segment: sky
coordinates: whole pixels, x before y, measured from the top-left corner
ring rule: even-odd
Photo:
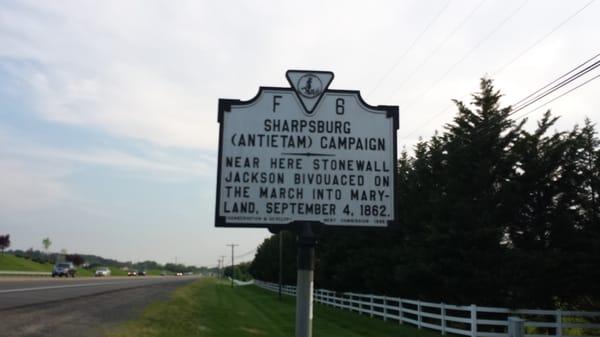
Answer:
[[[600,2],[591,0],[558,0],[256,1],[0,1],[0,234],[11,234],[12,249],[42,249],[42,239],[51,238],[51,251],[94,254],[126,261],[149,260],[215,266],[220,255],[230,256],[229,243],[239,244],[235,254],[251,260],[253,251],[269,234],[266,229],[214,228],[218,133],[217,104],[219,98],[251,99],[261,86],[288,86],[284,75],[287,69],[327,70],[336,73],[330,88],[358,90],[370,105],[399,105],[400,113],[399,148],[411,149],[421,136],[425,140],[455,116],[451,99],[468,100],[483,76],[491,77],[504,95],[501,105],[510,105],[600,52]],[[556,130],[569,130],[587,117],[597,124],[600,120],[600,78],[529,114],[528,128],[549,108],[560,118]],[[572,87],[598,74],[598,70],[573,83]]]

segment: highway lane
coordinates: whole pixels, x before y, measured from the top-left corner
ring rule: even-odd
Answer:
[[[0,279],[0,310],[61,300],[85,296],[130,288],[154,285],[163,283],[182,282],[189,281],[191,277],[159,276],[148,276],[144,277],[118,277],[96,278],[21,278],[17,279],[9,278],[4,278]]]
[[[123,321],[137,318],[145,306],[156,301],[166,300],[175,289],[198,279],[190,276],[181,277],[166,276],[162,277],[129,277],[54,279],[46,278],[0,279],[0,337],[73,336],[103,336],[108,329]]]

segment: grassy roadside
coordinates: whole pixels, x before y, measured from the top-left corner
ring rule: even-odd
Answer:
[[[203,279],[190,285],[178,289],[169,301],[156,303],[146,308],[143,315],[138,320],[126,323],[109,333],[109,337],[174,336],[231,337],[257,336],[272,337],[294,336],[295,299],[286,295],[280,303],[277,295],[252,286],[230,288],[228,284],[218,282],[213,279]],[[400,326],[396,323],[386,322],[316,304],[314,317],[313,336],[318,337],[357,337],[361,336],[396,337],[437,337],[439,334],[406,326]]]
[[[9,254],[0,254],[0,270],[7,271],[17,271],[40,272],[52,272],[53,264],[47,263],[40,263],[23,258],[19,257]],[[93,271],[83,269],[78,267],[76,276],[86,277],[93,276]]]
[[[47,272],[51,272],[53,265],[48,263],[43,264],[26,259],[22,258],[9,254],[5,253],[4,255],[0,254],[0,270],[17,271]]]
[[[39,272],[52,272],[53,264],[47,263],[39,263],[31,260],[5,253],[6,254],[0,254],[0,271],[16,271]],[[76,276],[83,277],[93,277],[96,269],[91,269],[77,268]],[[111,271],[111,276],[127,276],[127,272],[115,267],[109,267]],[[157,269],[147,270],[147,275],[159,276],[162,270]]]

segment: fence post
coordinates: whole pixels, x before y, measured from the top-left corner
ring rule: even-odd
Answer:
[[[357,299],[358,305],[358,311],[361,316],[363,313],[363,298],[361,296],[357,296],[358,300]]]
[[[348,309],[351,313],[353,310],[353,304],[351,299],[351,295],[346,294],[346,303],[348,307]]]
[[[477,337],[477,310],[476,305],[472,304],[470,307],[471,319],[471,337]]]
[[[387,321],[387,298],[384,294],[383,299],[383,320],[386,321]]]
[[[446,311],[445,304],[443,303],[441,303],[440,311],[441,317],[441,333],[442,335],[446,335]]]
[[[421,303],[419,299],[417,302],[418,324],[418,329],[421,329],[422,318],[421,313]]]
[[[374,308],[373,306],[374,302],[374,296],[372,295],[370,295],[370,317],[372,318],[374,315]]]
[[[354,309],[353,296],[350,294],[347,295],[348,297],[349,311],[352,312],[354,311]]]
[[[561,337],[563,336],[563,332],[562,311],[563,310],[559,309],[556,312],[556,336]]]
[[[403,323],[403,311],[402,298],[399,297],[398,300],[398,311],[399,321],[399,325],[402,325]]]
[[[524,337],[524,320],[518,317],[510,316],[512,317],[508,317],[508,337]]]

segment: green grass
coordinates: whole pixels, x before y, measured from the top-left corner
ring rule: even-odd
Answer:
[[[0,271],[15,271],[38,272],[52,272],[53,264],[47,263],[43,264],[24,258],[5,253],[4,255],[0,254]],[[88,270],[81,268],[77,268],[76,276],[85,277],[89,277],[94,276],[95,270]]]
[[[7,271],[21,271],[44,272],[51,272],[53,265],[48,263],[43,264],[9,254],[0,254],[0,270]]]
[[[81,268],[77,268],[76,277],[91,277],[95,275],[95,270],[89,270]]]
[[[52,272],[53,264],[47,263],[43,264],[24,258],[15,256],[11,254],[5,253],[4,255],[0,254],[0,271],[18,271],[41,272]],[[77,268],[76,276],[85,277],[89,277],[94,276],[96,268],[89,269]],[[111,271],[111,276],[127,276],[127,272],[115,267],[108,267]],[[152,275],[156,276],[160,275],[163,270],[161,269],[151,269],[147,271],[147,275]]]
[[[146,270],[147,275],[158,276],[164,271],[160,269],[148,269],[150,270]]]
[[[251,286],[230,288],[228,283],[218,282],[213,279],[202,279],[196,283],[177,289],[169,301],[155,303],[147,307],[141,317],[137,320],[123,324],[108,334],[112,337],[137,337],[148,336],[159,337],[174,336],[229,337],[259,336],[270,337],[294,337],[295,301],[294,297],[284,296],[280,302],[276,294]],[[392,337],[439,337],[439,334],[406,326],[398,326],[397,322],[387,322],[317,304],[315,308],[313,330],[313,337]]]
[[[109,267],[109,268],[111,272],[111,276],[127,276],[127,272],[117,267]]]

